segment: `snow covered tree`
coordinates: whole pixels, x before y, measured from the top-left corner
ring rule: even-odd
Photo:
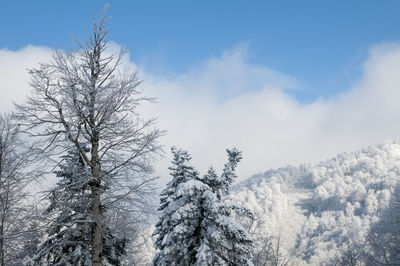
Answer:
[[[394,188],[394,192],[390,202],[386,209],[383,210],[380,215],[379,220],[372,225],[368,234],[367,239],[369,247],[367,255],[367,262],[372,265],[400,265],[400,183]]]
[[[183,150],[179,150],[173,147],[172,150],[173,156],[172,167],[170,167],[172,179],[161,193],[160,198],[161,205],[159,209],[162,213],[154,233],[158,236],[155,243],[155,248],[159,250],[154,259],[152,264],[161,266],[168,265],[193,265],[196,258],[196,247],[199,241],[199,234],[198,230],[202,214],[200,209],[199,202],[201,195],[209,187],[199,180],[199,174],[189,163],[191,158],[188,152]]]
[[[51,192],[49,198],[50,204],[45,213],[50,222],[50,224],[46,231],[45,241],[40,245],[37,253],[34,258],[37,264],[44,265],[91,265],[91,250],[90,237],[92,229],[90,207],[91,209],[90,187],[88,183],[90,171],[86,166],[79,152],[75,151],[65,157],[65,162],[56,173],[60,179],[56,187]],[[104,261],[109,265],[119,265],[120,258],[124,253],[124,246],[125,240],[116,238],[112,233],[107,224],[102,223],[102,244]],[[107,215],[103,210],[102,215]]]
[[[282,247],[282,240],[280,232],[277,236],[275,236],[265,233],[261,233],[255,229],[251,234],[254,242],[253,255],[253,264],[256,266],[286,266],[291,265],[291,261],[293,258],[293,251],[286,252]],[[346,263],[341,265],[347,265]]]
[[[23,105],[16,105],[21,125],[28,134],[37,137],[37,147],[53,161],[58,162],[58,154],[65,154],[69,151],[77,150],[88,171],[86,183],[90,189],[88,199],[90,203],[91,235],[89,240],[91,248],[90,260],[94,266],[102,265],[102,238],[102,209],[106,208],[111,209],[121,206],[120,202],[124,201],[125,211],[135,213],[147,208],[148,202],[144,199],[151,183],[150,175],[153,171],[151,163],[161,150],[158,139],[164,133],[154,128],[155,119],[144,120],[138,112],[138,106],[144,101],[152,99],[143,97],[138,87],[140,83],[136,73],[129,72],[122,66],[122,59],[126,52],[123,48],[118,55],[108,53],[107,19],[103,16],[93,23],[93,33],[88,42],[78,43],[71,51],[55,51],[52,60],[47,63],[42,63],[38,68],[30,69],[32,94]],[[90,152],[85,151],[86,146]]]
[[[26,224],[31,214],[30,209],[27,204],[29,194],[25,187],[35,178],[35,172],[31,164],[33,157],[28,148],[20,138],[20,130],[18,125],[13,116],[5,114],[0,116],[0,265],[20,265],[21,263],[18,259],[19,252],[21,251],[21,243],[24,239],[24,235],[27,231]]]
[[[43,221],[39,221],[39,216],[32,216],[30,221],[24,225],[29,229],[24,233],[23,240],[23,245],[16,258],[17,263],[18,261],[18,265],[26,265],[24,266],[34,265],[33,257],[37,254],[38,250],[43,234]]]
[[[208,170],[206,174],[202,177],[202,182],[203,182],[208,185],[208,186],[212,193],[213,193],[219,198],[217,199],[221,199],[222,195],[222,189],[223,183],[221,178],[219,178],[214,168],[211,166]]]
[[[240,225],[235,219],[235,215],[245,216],[251,218],[251,213],[245,208],[232,202],[224,201],[220,201],[211,191],[206,191],[203,195],[204,201],[202,205],[204,210],[204,217],[201,224],[201,245],[198,247],[196,256],[198,265],[253,265],[251,261],[252,257],[251,245],[252,239],[243,226]]]
[[[224,169],[223,174],[219,177],[211,167],[208,172],[203,178],[199,178],[199,174],[188,163],[191,158],[187,152],[173,148],[172,151],[174,156],[173,165],[170,169],[173,178],[161,194],[161,208],[162,213],[154,234],[159,235],[154,245],[159,250],[153,262],[154,265],[251,265],[251,238],[244,228],[235,220],[236,216],[252,218],[249,210],[223,198],[229,191],[229,187],[236,177],[234,170],[241,158],[241,153],[236,149],[227,150],[229,160]]]
[[[236,221],[237,217],[242,217],[252,218],[252,213],[246,208],[221,197],[229,192],[230,186],[236,177],[235,170],[237,164],[241,159],[241,152],[236,149],[227,150],[228,156],[228,163],[226,163],[221,177],[217,176],[211,167],[202,180],[209,185],[209,190],[205,191],[202,196],[201,201],[202,218],[201,225],[201,245],[197,248],[196,261],[196,265],[253,265],[251,261],[252,257],[252,253],[251,248],[252,240],[245,228]]]
[[[242,152],[235,148],[231,148],[233,149],[227,149],[226,151],[228,155],[228,161],[224,166],[223,172],[221,176],[221,180],[222,184],[221,187],[222,193],[228,194],[227,193],[229,192],[230,188],[230,187],[237,177],[235,170],[239,161],[242,159]]]
[[[87,179],[88,172],[85,168],[79,154],[75,152],[65,157],[66,163],[60,166],[60,170],[56,172],[57,177],[61,178],[49,196],[50,204],[45,213],[50,223],[49,227],[46,231],[45,241],[41,245],[39,251],[35,257],[35,261],[51,264],[60,265],[66,264],[81,265],[89,264],[90,260],[90,187],[88,186]]]

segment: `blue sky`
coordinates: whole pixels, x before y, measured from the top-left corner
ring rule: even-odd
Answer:
[[[193,162],[203,173],[211,163],[218,170],[226,162],[225,149],[234,145],[243,151],[244,157],[237,174],[242,179],[259,172],[289,164],[296,165],[306,162],[315,163],[344,151],[351,151],[387,140],[399,140],[400,124],[400,89],[400,1],[189,1],[110,1],[111,31],[109,38],[117,44],[127,46],[131,53],[123,65],[132,71],[137,70],[144,81],[141,86],[147,95],[156,97],[159,103],[143,106],[142,114],[148,117],[157,117],[159,128],[169,132],[161,141],[167,150],[173,145],[189,150],[193,157]],[[9,111],[13,109],[12,101],[21,102],[29,92],[27,68],[49,60],[52,48],[65,49],[72,45],[72,34],[81,39],[90,35],[92,16],[100,13],[107,1],[4,1],[0,10],[0,111]],[[168,157],[155,165],[158,174],[167,180],[169,161]]]
[[[206,58],[219,56],[226,50],[242,45],[247,46],[248,62],[266,66],[294,77],[298,80],[300,88],[294,88],[291,92],[300,102],[308,102],[320,97],[326,97],[345,90],[360,76],[363,61],[367,58],[370,46],[385,42],[398,42],[400,38],[400,1],[20,1],[2,1],[0,12],[0,48],[16,50],[29,44],[54,48],[66,48],[72,44],[71,34],[84,39],[90,32],[91,15],[97,15],[106,3],[112,4],[108,13],[112,18],[110,39],[129,48],[132,53],[132,59],[153,73],[166,76],[174,76],[185,72]]]

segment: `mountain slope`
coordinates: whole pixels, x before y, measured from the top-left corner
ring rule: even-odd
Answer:
[[[365,247],[366,237],[371,225],[379,221],[382,211],[388,207],[400,178],[400,144],[396,142],[385,142],[356,152],[340,154],[336,157],[313,166],[309,165],[302,165],[298,167],[289,166],[256,175],[237,185],[231,198],[251,208],[257,217],[257,225],[251,228],[255,236],[272,237],[275,241],[279,238],[279,247],[283,259],[291,257],[291,263],[302,265],[319,265],[323,263],[335,263],[339,259],[356,258]]]

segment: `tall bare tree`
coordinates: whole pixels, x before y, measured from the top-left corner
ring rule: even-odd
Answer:
[[[157,139],[164,133],[154,127],[155,119],[145,120],[138,114],[138,106],[144,101],[152,99],[144,97],[138,87],[140,83],[137,74],[127,71],[122,65],[122,59],[126,51],[122,48],[118,55],[107,53],[108,39],[107,19],[103,15],[93,23],[93,30],[91,38],[83,43],[77,41],[75,47],[69,51],[55,51],[51,61],[40,64],[40,68],[30,69],[32,93],[23,105],[16,105],[24,131],[38,138],[37,143],[44,153],[54,159],[56,155],[72,149],[78,150],[90,174],[86,182],[91,188],[91,226],[92,262],[94,266],[102,265],[102,234],[101,229],[102,209],[116,207],[130,209],[133,205],[139,213],[146,205],[142,194],[147,192],[152,179],[148,176],[152,171],[151,162],[162,151]]]
[[[26,189],[26,185],[31,182],[34,176],[34,172],[31,167],[29,170],[32,155],[21,140],[19,134],[19,127],[11,115],[6,114],[0,115],[0,265],[8,265],[19,264],[16,260],[19,250],[21,241],[25,232],[27,219],[30,214],[27,202],[29,193]]]

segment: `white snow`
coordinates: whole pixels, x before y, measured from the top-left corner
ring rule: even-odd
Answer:
[[[256,234],[270,235],[281,238],[281,244],[286,254],[292,254],[292,263],[300,265],[317,265],[335,258],[345,248],[354,249],[354,246],[364,242],[371,225],[379,219],[381,211],[387,207],[394,192],[394,188],[400,182],[400,143],[389,141],[384,143],[372,146],[356,152],[340,154],[336,157],[313,166],[303,165],[296,167],[289,166],[275,170],[271,170],[254,176],[236,186],[235,192],[230,195],[232,199],[250,208],[261,221],[262,226],[258,228]]]

